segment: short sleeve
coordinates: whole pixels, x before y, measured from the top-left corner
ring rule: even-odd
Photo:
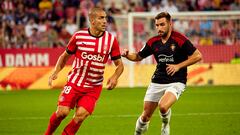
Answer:
[[[196,48],[189,40],[186,40],[184,44],[183,43],[182,48],[187,55],[189,56],[193,54],[195,52]]]
[[[71,38],[69,42],[68,43],[66,50],[67,53],[70,54],[74,54],[76,51],[76,46],[77,48],[76,43],[76,34],[74,34]]]
[[[143,45],[143,47],[138,53],[138,55],[142,57],[143,58],[145,58],[153,54],[151,47],[147,44],[146,43],[144,47]]]
[[[110,56],[111,56],[111,60],[115,60],[121,58],[120,50],[118,42],[115,37],[114,39],[111,51]]]

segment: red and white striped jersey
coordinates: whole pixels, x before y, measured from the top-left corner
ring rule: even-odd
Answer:
[[[78,87],[90,87],[102,85],[103,80],[103,76],[106,62],[108,61],[109,55],[113,61],[114,60],[121,58],[119,47],[119,45],[116,39],[113,35],[106,31],[99,37],[92,36],[89,31],[88,29],[84,29],[77,32],[73,35],[68,44],[66,49],[67,53],[71,54],[75,54],[75,58],[73,63],[72,66],[72,70],[69,72],[68,77],[68,81]]]

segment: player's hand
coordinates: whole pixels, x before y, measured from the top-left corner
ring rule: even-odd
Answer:
[[[123,49],[122,54],[121,52],[121,56],[126,57],[128,56],[129,52],[129,50],[127,49]]]
[[[166,70],[168,75],[174,76],[173,75],[177,72],[178,72],[180,68],[179,69],[178,65],[172,64],[166,64],[167,66]]]
[[[48,84],[51,88],[52,86],[52,81],[57,79],[57,77],[58,77],[56,73],[52,73],[49,77]]]
[[[115,88],[117,84],[117,79],[115,79],[112,77],[108,79],[107,84],[107,90],[111,90]]]

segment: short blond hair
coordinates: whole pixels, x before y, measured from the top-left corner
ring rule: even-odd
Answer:
[[[89,21],[93,20],[96,16],[97,13],[101,12],[105,12],[102,8],[96,7],[95,7],[91,9],[90,10],[88,14],[89,18]]]

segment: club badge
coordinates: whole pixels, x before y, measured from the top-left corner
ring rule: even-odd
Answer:
[[[175,51],[175,47],[176,48],[175,44],[171,44],[170,47],[172,51]]]

